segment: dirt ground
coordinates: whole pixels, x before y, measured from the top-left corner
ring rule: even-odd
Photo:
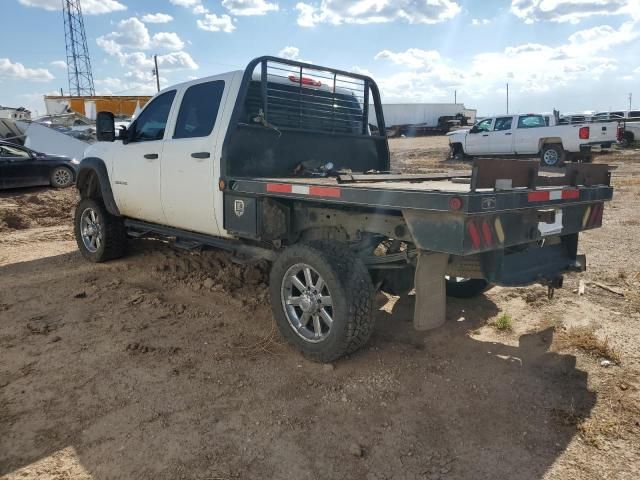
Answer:
[[[388,298],[380,293],[375,332],[367,348],[330,366],[308,362],[282,342],[272,321],[266,290],[267,265],[237,266],[222,252],[189,254],[152,241],[132,241],[127,258],[97,266],[83,261],[74,244],[70,220],[76,191],[29,190],[0,193],[0,479],[202,479],[639,479],[640,470],[640,149],[600,156],[597,160],[618,166],[613,175],[615,198],[606,208],[603,228],[581,235],[581,251],[588,256],[588,271],[566,276],[565,287],[550,300],[541,286],[512,289],[494,288],[475,300],[448,300],[448,321],[442,329],[416,334],[411,327],[413,297]],[[467,166],[447,162],[445,137],[392,140],[394,166],[412,172],[450,170]],[[578,295],[579,279],[585,281],[585,295]]]

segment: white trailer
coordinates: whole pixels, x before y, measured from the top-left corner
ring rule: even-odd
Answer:
[[[446,103],[412,103],[404,104],[396,103],[382,105],[386,127],[390,136],[405,134],[445,133],[456,123],[453,119],[457,117],[462,118],[467,117],[469,125],[475,124],[476,110],[465,108],[464,104]],[[368,123],[375,124],[375,113],[371,108],[369,112],[370,118]]]

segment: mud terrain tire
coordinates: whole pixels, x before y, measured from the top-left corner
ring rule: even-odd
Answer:
[[[77,244],[82,255],[91,262],[98,263],[122,257],[125,253],[127,236],[122,219],[108,213],[101,202],[90,198],[84,198],[78,204],[75,211],[74,224],[74,231]],[[94,231],[96,235],[88,235]],[[91,241],[99,237],[99,241]]]
[[[368,271],[364,264],[345,244],[334,241],[312,241],[286,248],[278,257],[272,267],[269,286],[272,311],[281,334],[307,357],[312,360],[320,362],[331,362],[360,348],[369,340],[374,326],[373,308],[374,288]],[[327,289],[317,295],[329,295],[331,302],[330,310],[332,321],[327,331],[322,333],[322,338],[306,338],[311,334],[304,328],[294,326],[299,316],[300,320],[305,312],[301,307],[295,307],[294,314],[290,313],[293,307],[286,300],[300,297],[301,289],[287,290],[287,282],[291,282],[291,273],[309,266],[314,273],[313,281],[305,284],[317,285],[318,277],[322,277]],[[315,287],[310,287],[310,296],[315,291]],[[314,315],[312,309],[310,315]]]

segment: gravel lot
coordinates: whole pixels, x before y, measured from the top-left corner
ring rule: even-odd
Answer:
[[[447,325],[431,332],[417,333],[411,327],[413,297],[397,299],[379,294],[376,330],[368,348],[331,366],[308,362],[282,342],[272,320],[266,292],[267,265],[237,266],[223,252],[186,253],[152,241],[132,241],[128,257],[99,266],[83,261],[73,242],[71,216],[76,191],[27,190],[0,193],[0,479],[422,479],[640,479],[640,149],[602,155],[597,161],[614,164],[615,199],[606,206],[603,228],[581,235],[581,252],[588,254],[588,272],[568,275],[552,301],[541,286],[512,289],[494,288],[474,300],[449,300]],[[446,137],[391,140],[394,166],[410,172],[443,171],[469,167],[446,161]],[[587,284],[584,296],[577,293],[580,278]],[[499,322],[512,327],[499,331]]]

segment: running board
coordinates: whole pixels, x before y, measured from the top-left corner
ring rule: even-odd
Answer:
[[[128,235],[134,238],[155,237],[173,243],[176,247],[192,250],[202,247],[211,247],[221,249],[229,252],[235,257],[245,256],[257,260],[264,260],[273,261],[277,256],[277,251],[268,248],[250,245],[247,245],[236,239],[228,239],[179,229],[135,220],[126,219],[124,222]]]

